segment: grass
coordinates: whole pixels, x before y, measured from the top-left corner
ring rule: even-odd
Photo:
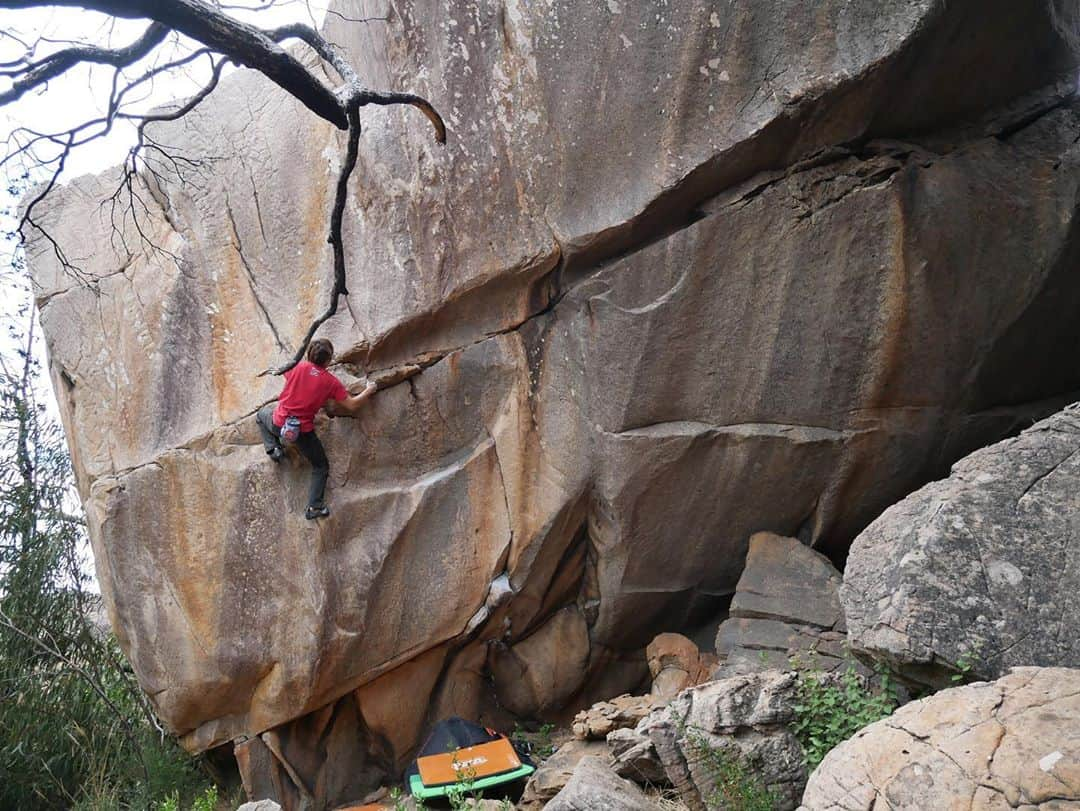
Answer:
[[[684,727],[682,734],[691,751],[700,761],[708,776],[711,787],[702,798],[708,809],[724,809],[728,811],[774,811],[780,800],[774,792],[762,783],[754,768],[754,764],[749,763],[735,745],[725,746],[712,744],[699,730]]]

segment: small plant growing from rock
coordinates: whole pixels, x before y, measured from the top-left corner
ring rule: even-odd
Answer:
[[[545,759],[549,757],[554,753],[555,749],[552,739],[552,733],[555,729],[555,725],[551,723],[543,723],[538,730],[538,737],[537,752],[538,756]]]
[[[212,785],[205,790],[203,794],[196,798],[191,811],[215,811],[218,804],[218,792],[216,786]]]
[[[211,785],[200,795],[196,797],[190,811],[215,811],[218,804],[218,791],[216,785]],[[175,791],[157,804],[156,811],[181,811],[179,792]]]
[[[399,786],[394,786],[390,791],[388,797],[393,803],[393,811],[423,811],[426,807],[424,800],[420,797],[406,795]]]
[[[773,791],[764,785],[738,751],[731,748],[714,745],[697,729],[682,727],[682,734],[690,750],[701,763],[714,787],[703,799],[708,810],[723,809],[727,811],[772,811],[778,806],[779,800]]]
[[[812,771],[832,748],[851,737],[862,728],[893,713],[897,705],[895,690],[886,672],[880,672],[880,686],[872,690],[851,662],[848,666],[838,677],[829,678],[819,673],[800,672],[798,686],[798,700],[794,707],[795,719],[792,728],[804,751],[807,768]]]
[[[552,734],[556,727],[551,723],[545,723],[540,725],[535,732],[531,732],[519,722],[516,722],[511,737],[512,741],[519,742],[525,746],[529,754],[544,760],[548,758],[554,753],[556,748],[552,739]]]
[[[961,652],[955,665],[956,672],[951,675],[950,681],[954,686],[958,686],[971,683],[979,677],[974,671],[975,666],[978,661],[981,648],[981,641],[977,641],[969,647],[965,647]]]

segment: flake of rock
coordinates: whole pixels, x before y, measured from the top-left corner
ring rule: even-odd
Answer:
[[[615,729],[633,727],[656,707],[665,704],[667,699],[651,695],[637,696],[625,694],[604,702],[597,703],[590,708],[580,712],[575,716],[572,726],[572,730],[575,737],[582,740],[602,740]]]
[[[659,806],[649,800],[637,785],[616,775],[604,760],[594,757],[585,757],[579,762],[567,784],[546,807],[547,811],[658,811]]]
[[[716,649],[721,664],[714,675],[718,678],[777,668],[796,666],[801,669],[831,671],[844,665],[844,620],[839,597],[841,575],[824,556],[796,540],[761,531],[751,536],[746,564],[735,591],[728,618],[718,627]]]
[[[643,785],[664,786],[668,784],[668,779],[651,738],[633,728],[620,728],[609,733],[606,740],[611,754],[613,770],[620,776]]]
[[[566,786],[579,762],[584,758],[591,756],[606,760],[608,756],[608,746],[602,741],[591,741],[571,740],[558,748],[552,756],[540,764],[525,786],[521,798],[516,807],[521,811],[538,811]]]

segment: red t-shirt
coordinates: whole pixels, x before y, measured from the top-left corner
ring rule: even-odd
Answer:
[[[279,403],[273,414],[273,422],[278,427],[283,426],[287,416],[297,416],[301,421],[301,432],[307,432],[314,430],[314,416],[331,399],[339,401],[347,399],[349,395],[342,383],[331,372],[308,361],[304,360],[284,374],[286,382],[279,399]]]

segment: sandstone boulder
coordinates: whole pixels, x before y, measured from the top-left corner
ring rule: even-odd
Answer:
[[[715,658],[709,654],[702,654],[695,643],[681,634],[665,633],[657,636],[647,645],[646,652],[652,681],[651,694],[663,698],[671,698],[687,687],[694,686],[708,679],[716,664]]]
[[[793,672],[767,671],[707,683],[683,692],[666,707],[655,711],[637,725],[634,733],[651,741],[668,780],[676,789],[685,805],[693,811],[703,811],[710,806],[717,791],[718,759],[739,765],[760,786],[772,792],[779,811],[796,808],[806,779],[802,748],[788,726],[793,719],[797,693],[797,677]],[[616,757],[616,771],[632,774],[631,758],[650,761],[651,757],[647,750],[635,745]],[[650,767],[638,765],[638,771],[643,773]]]
[[[566,785],[545,808],[549,811],[657,811],[658,806],[647,798],[638,786],[617,776],[603,759],[589,756],[581,759]]]
[[[118,639],[161,717],[191,750],[258,739],[250,783],[324,804],[353,799],[363,783],[398,767],[430,721],[453,712],[495,724],[512,723],[500,696],[524,711],[577,701],[660,632],[686,628],[725,605],[741,573],[748,536],[764,528],[839,552],[881,510],[953,460],[1080,387],[1070,349],[1080,336],[1076,274],[1078,162],[1071,58],[1050,31],[1043,4],[995,0],[782,0],[765,9],[755,0],[670,3],[405,2],[349,5],[368,25],[331,16],[327,29],[371,85],[424,92],[448,118],[450,143],[440,150],[411,110],[365,110],[362,152],[346,215],[349,295],[322,333],[336,341],[342,377],[370,375],[386,385],[360,418],[319,424],[331,460],[331,518],[314,525],[302,519],[304,464],[267,465],[251,415],[278,394],[279,381],[257,375],[293,350],[329,292],[326,216],[343,140],[262,78],[238,71],[190,117],[154,129],[157,140],[216,158],[207,172],[142,179],[147,210],[112,227],[100,202],[116,188],[116,173],[81,180],[59,194],[43,221],[87,258],[81,282],[61,272],[45,240],[28,245],[53,374],[88,520],[100,585]],[[562,639],[574,641],[562,659],[544,662]],[[360,763],[350,776],[326,759]]]
[[[495,681],[498,699],[503,706],[520,717],[534,718],[561,707],[581,688],[587,671],[590,651],[589,629],[580,608],[574,604],[559,611],[535,633],[512,646],[506,646],[497,642],[492,645],[488,660],[488,667]]]
[[[1010,666],[1023,664],[1074,666],[1080,663],[1080,411],[1072,407],[1028,429],[1018,437],[978,451],[955,465],[949,478],[928,485],[885,512],[856,539],[848,559],[842,592],[852,647],[867,656],[885,661],[911,681],[936,686],[947,685],[952,674],[967,669],[985,677],[994,677]]]
[[[546,760],[538,765],[537,769],[527,782],[516,807],[521,811],[539,811],[566,786],[579,763],[586,757],[595,757],[605,762],[608,760],[608,746],[602,741],[593,741],[571,740],[561,746]]]
[[[905,705],[892,716],[872,724],[830,752],[811,776],[801,803],[804,811],[844,808],[938,809],[949,811],[1004,809],[1080,809],[1080,670],[1061,668],[1016,668],[998,681],[945,690],[928,698]]]
[[[827,671],[836,669],[843,663],[844,621],[839,595],[841,575],[824,556],[793,538],[786,538],[770,533],[757,533],[750,538],[746,565],[736,587],[728,618],[720,625],[716,640],[716,650],[721,662],[716,678],[789,666],[793,661],[801,667]]]

